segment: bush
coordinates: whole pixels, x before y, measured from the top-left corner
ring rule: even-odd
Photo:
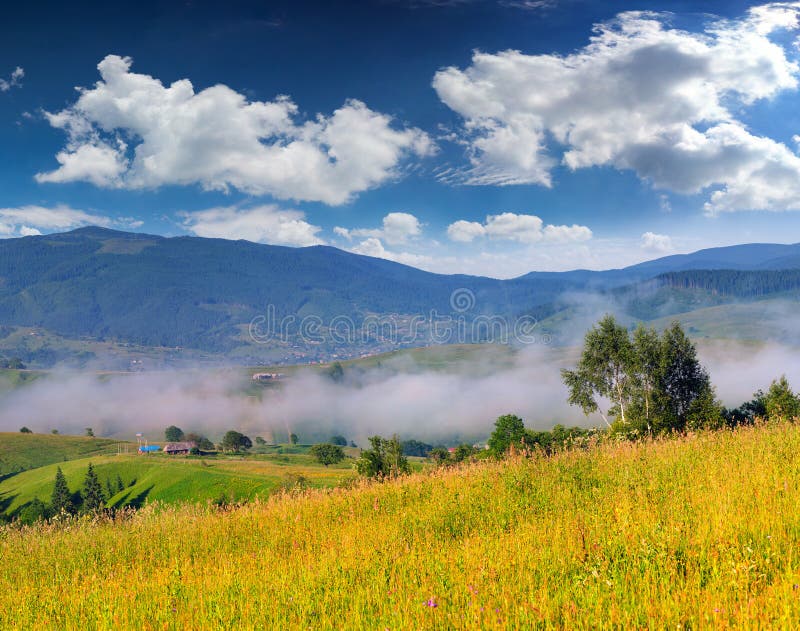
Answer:
[[[433,446],[417,440],[411,439],[402,442],[403,454],[407,456],[428,457],[428,456],[433,448]]]
[[[508,414],[499,417],[495,423],[495,428],[488,442],[489,448],[492,454],[499,457],[505,454],[512,445],[518,447],[522,446],[525,436],[525,427],[522,419],[516,415]]]
[[[221,444],[223,451],[236,451],[236,452],[252,448],[252,442],[248,437],[237,431],[233,430],[229,430],[224,436]]]
[[[279,491],[292,492],[302,491],[310,486],[309,481],[306,477],[300,474],[288,474],[275,489]]]
[[[332,464],[336,464],[344,459],[345,455],[341,446],[328,443],[314,444],[310,450],[310,454],[320,463],[327,467]]]
[[[396,435],[389,439],[385,439],[379,436],[374,436],[369,438],[371,449],[363,451],[355,466],[358,473],[363,476],[371,478],[383,478],[396,477],[410,472],[410,466],[407,459],[402,452],[402,447],[399,439]]]
[[[740,425],[752,425],[758,419],[767,419],[766,399],[766,395],[760,390],[753,394],[753,399],[740,405],[737,409],[723,409],[723,417],[726,425],[733,427]]]
[[[765,397],[764,403],[767,415],[770,420],[793,420],[800,417],[800,399],[791,389],[784,374],[780,379],[773,381]]]
[[[166,442],[179,442],[184,440],[185,436],[184,432],[178,426],[171,425],[165,429],[165,438]]]
[[[49,518],[49,510],[45,503],[37,498],[35,498],[20,508],[17,514],[17,519],[22,523],[26,525],[45,520]]]
[[[439,465],[447,464],[450,460],[450,455],[448,450],[444,447],[436,447],[431,449],[428,455],[429,458]]]

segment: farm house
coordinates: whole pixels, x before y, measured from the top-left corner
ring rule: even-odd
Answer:
[[[167,454],[172,455],[189,454],[193,448],[197,448],[197,444],[194,442],[175,442],[173,443],[168,443],[164,446],[163,451]]]

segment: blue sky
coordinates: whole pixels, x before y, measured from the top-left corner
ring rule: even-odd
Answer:
[[[66,230],[90,223],[167,235],[192,234],[299,246],[323,243],[436,271],[511,277],[530,271],[617,267],[661,255],[749,241],[800,242],[800,128],[798,47],[800,4],[725,2],[592,2],[576,0],[378,0],[358,3],[262,2],[156,2],[118,8],[115,3],[25,4],[6,8],[0,34],[0,233],[6,237]]]

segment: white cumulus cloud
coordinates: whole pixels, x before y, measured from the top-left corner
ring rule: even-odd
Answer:
[[[784,144],[752,133],[736,115],[756,103],[798,87],[799,64],[773,37],[779,30],[797,31],[800,3],[774,3],[750,9],[741,20],[716,20],[699,33],[671,28],[667,16],[646,12],[622,12],[615,20],[597,25],[588,45],[568,55],[529,55],[513,50],[496,53],[475,52],[467,69],[448,67],[436,73],[432,84],[441,100],[465,120],[460,139],[467,144],[470,166],[457,174],[456,179],[469,184],[552,184],[552,167],[560,162],[571,169],[606,166],[633,171],[656,187],[689,195],[709,190],[706,212],[800,209],[800,158]]]
[[[35,205],[27,205],[18,207],[0,208],[0,234],[7,237],[18,236],[31,236],[40,234],[44,231],[63,231],[87,225],[95,225],[105,227],[110,227],[116,222],[108,217],[89,213],[71,208],[65,205],[59,205],[52,207],[46,207]]]
[[[448,226],[447,233],[450,239],[457,242],[467,243],[471,242],[477,238],[485,235],[485,229],[482,223],[472,222],[464,220],[458,220]]]
[[[412,214],[403,212],[393,212],[386,215],[383,219],[381,228],[358,228],[350,229],[338,226],[333,229],[336,234],[349,240],[354,237],[382,239],[393,245],[405,243],[410,239],[422,234],[422,226],[417,217]]]
[[[307,222],[302,211],[281,209],[274,205],[261,205],[252,208],[222,207],[181,213],[184,228],[197,236],[211,238],[238,239],[271,244],[303,247],[325,243],[318,235],[320,228]]]
[[[642,249],[650,252],[659,253],[666,253],[674,250],[671,238],[667,235],[659,234],[648,231],[642,234],[640,244]]]
[[[585,241],[592,238],[592,232],[588,227],[577,225],[546,225],[538,216],[506,212],[496,215],[488,215],[484,223],[460,220],[450,224],[447,231],[449,238],[454,241],[463,243],[470,242],[480,237],[488,237],[493,239],[514,241],[529,244],[542,242],[549,243],[561,243]]]
[[[251,194],[342,205],[357,194],[398,176],[402,163],[412,155],[425,156],[435,152],[431,139],[420,129],[398,126],[391,116],[374,111],[358,100],[349,100],[331,114],[299,122],[298,109],[288,96],[280,96],[271,101],[249,101],[245,96],[222,84],[197,92],[187,78],[166,86],[152,76],[131,72],[132,59],[109,54],[97,65],[102,79],[91,88],[82,89],[76,102],[61,112],[45,114],[53,127],[65,130],[68,140],[64,149],[55,156],[60,166],[53,171],[36,174],[38,182],[64,182],[84,180],[103,187],[136,189],[157,187],[169,184],[197,184],[207,189],[226,190],[232,187]]]
[[[393,261],[407,265],[427,269],[434,263],[434,259],[430,256],[405,252],[399,252],[387,250],[379,238],[373,237],[369,237],[350,249],[351,252],[377,258],[381,258]]]

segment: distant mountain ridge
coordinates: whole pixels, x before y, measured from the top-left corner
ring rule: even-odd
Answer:
[[[25,354],[24,340],[3,344],[1,336],[22,327],[37,327],[67,339],[105,340],[148,347],[181,347],[220,355],[239,354],[240,359],[276,358],[297,347],[294,340],[285,340],[273,347],[254,345],[247,335],[248,324],[272,307],[277,318],[313,316],[327,322],[339,315],[357,322],[374,315],[452,314],[451,298],[458,289],[471,291],[466,310],[456,304],[457,315],[520,314],[556,302],[563,293],[617,289],[652,279],[662,274],[702,270],[760,271],[800,269],[800,245],[751,244],[703,250],[690,254],[669,256],[622,269],[605,271],[533,272],[508,281],[465,275],[435,274],[390,261],[350,253],[328,246],[297,248],[189,236],[167,237],[87,227],[65,233],[0,240],[0,353],[9,354],[17,343]],[[336,351],[335,346],[313,346],[308,358],[321,358]],[[382,348],[379,334],[366,348]],[[756,276],[749,277],[749,285],[760,282]],[[703,282],[713,283],[713,274]]]
[[[800,243],[788,245],[780,244],[759,244],[738,245],[705,249],[688,254],[671,255],[633,265],[625,268],[600,271],[582,270],[575,270],[564,272],[531,272],[520,277],[527,279],[543,279],[554,275],[590,286],[617,286],[651,278],[663,273],[696,270],[779,270],[800,268]]]

